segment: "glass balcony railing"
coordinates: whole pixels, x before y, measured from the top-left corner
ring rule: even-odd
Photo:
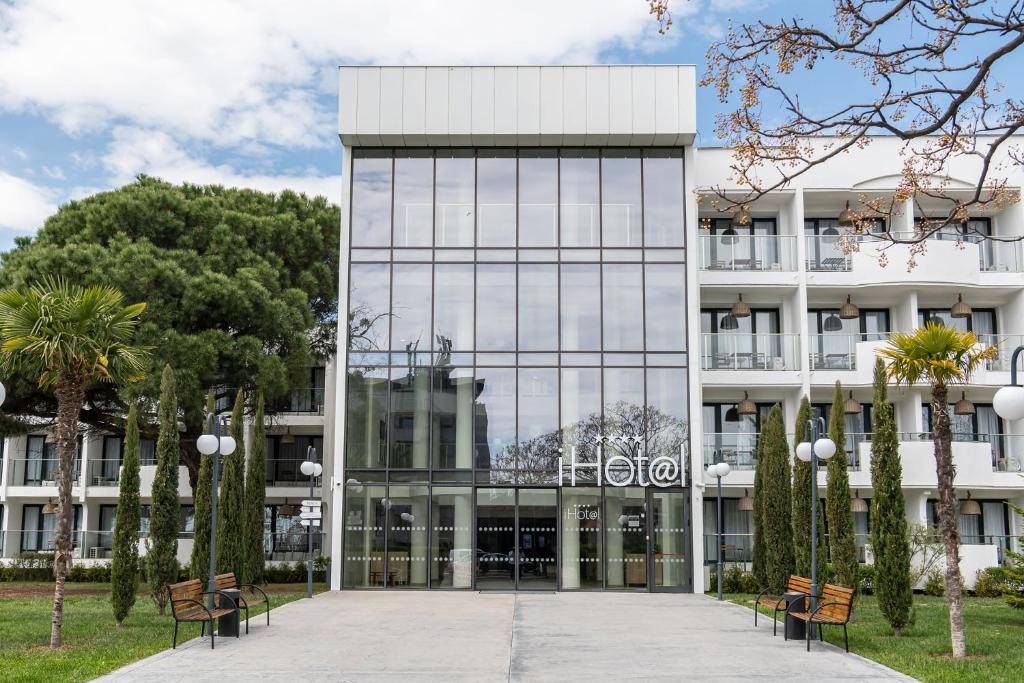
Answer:
[[[119,482],[121,463],[121,459],[108,459],[92,460],[90,459],[87,464],[87,473],[86,486],[117,486]]]
[[[798,334],[788,333],[702,333],[701,366],[703,370],[765,370],[772,371],[799,370],[798,351],[800,344]]]
[[[702,270],[721,271],[763,271],[792,272],[796,270],[796,235],[720,235],[704,234],[700,236],[701,248],[701,257],[700,266]]]
[[[264,555],[266,560],[287,561],[291,562],[305,560],[308,556],[307,536],[306,528],[296,523],[291,530],[265,533],[264,538]],[[314,554],[321,554],[323,542],[323,532],[315,526],[312,533]]]
[[[1006,272],[1015,273],[1024,272],[1024,245],[1020,242],[1001,242],[984,239],[976,235],[963,236],[956,231],[942,230],[929,237],[927,241],[957,241],[978,245],[979,270],[983,272]],[[852,267],[852,256],[844,252],[843,245],[852,241],[858,243],[877,242],[878,238],[867,233],[866,235],[806,235],[806,268],[810,271],[850,271]],[[891,232],[894,237],[902,239],[912,239],[916,234],[912,232]]]
[[[281,412],[292,413],[300,413],[322,415],[324,411],[324,387],[307,387],[294,389],[289,396],[282,401],[278,407]]]
[[[986,346],[997,346],[997,356],[985,362],[988,371],[1001,371],[1006,372],[1010,371],[1010,363],[1012,355],[1014,349],[1024,344],[1024,335],[1016,334],[1007,335],[977,334],[980,343]]]
[[[721,539],[721,546],[723,553],[723,563],[747,563],[752,561],[753,539],[753,533],[723,533]],[[704,533],[704,550],[705,564],[712,565],[717,564],[719,536],[716,532]]]
[[[805,263],[807,271],[826,272],[843,272],[852,270],[852,260],[850,254],[844,252],[840,235],[831,236],[823,235],[805,235],[806,259]],[[843,240],[860,239],[852,236],[844,236]]]
[[[726,462],[735,470],[750,470],[755,467],[756,461],[758,434],[754,433],[741,434],[737,433],[705,433],[703,441],[704,466],[720,462]]]
[[[864,342],[884,340],[888,333],[844,334],[834,334],[812,334],[809,338],[809,353],[810,369],[815,370],[856,370],[856,352],[857,344]]]
[[[42,529],[22,530],[8,532],[4,549],[8,557],[13,557],[21,553],[52,553],[55,548],[55,529],[51,528]],[[83,557],[82,552],[84,537],[84,533],[79,530],[71,531],[72,556],[79,559]]]
[[[302,474],[300,468],[304,458],[286,459],[276,459],[268,458],[266,462],[266,486],[279,486],[283,485],[290,486],[297,485],[308,486],[309,479],[308,475]],[[319,479],[316,484],[319,486]]]
[[[55,458],[48,459],[34,458],[11,458],[9,468],[8,480],[12,486],[56,486],[59,469],[59,460]],[[81,461],[77,459],[73,462],[72,485],[76,486],[80,485]]]

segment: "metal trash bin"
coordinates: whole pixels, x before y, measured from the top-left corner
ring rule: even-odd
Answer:
[[[799,640],[804,640],[806,637],[806,624],[805,622],[790,615],[788,611],[807,611],[807,595],[797,592],[788,592],[783,595],[791,609],[787,611],[784,624],[785,637],[788,639]]]
[[[218,618],[218,637],[224,637],[228,636],[234,637],[239,635],[240,620],[239,609],[234,609],[229,613]],[[237,604],[241,596],[241,591],[238,589],[222,589],[221,593],[232,600]],[[219,603],[223,607],[233,606],[228,600],[224,600]],[[221,596],[217,596],[219,601]]]

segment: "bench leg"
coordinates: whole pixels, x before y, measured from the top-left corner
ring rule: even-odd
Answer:
[[[245,609],[245,631],[247,635],[249,632],[249,613],[248,606],[246,606]]]
[[[204,622],[201,622],[201,637],[205,637],[206,623],[206,621],[202,621]]]
[[[178,627],[179,623],[177,620],[175,620],[173,640],[172,643],[172,649],[176,649],[176,643],[178,631]]]
[[[267,624],[269,627],[270,623],[270,609],[271,609],[270,605],[269,600],[266,600],[266,618]],[[755,619],[756,621],[756,616]]]
[[[215,645],[215,640],[213,620],[212,621],[212,617],[209,621],[210,634],[211,640],[211,649],[214,649]]]
[[[844,624],[844,644],[846,652],[849,653],[848,637],[847,630],[847,626],[848,625]]]
[[[813,627],[812,622],[808,619],[805,630],[806,634],[806,649],[808,653],[810,650],[811,635]]]
[[[759,603],[755,601],[755,607],[754,624],[756,628],[758,621],[758,605]]]

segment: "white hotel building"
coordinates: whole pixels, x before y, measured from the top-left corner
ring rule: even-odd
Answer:
[[[886,138],[816,169],[752,205],[752,224],[739,227],[697,196],[715,186],[732,192],[729,149],[697,147],[694,66],[556,66],[548,67],[342,67],[338,134],[343,145],[340,308],[370,322],[368,332],[349,344],[342,329],[337,357],[321,374],[323,410],[280,414],[273,427],[277,437],[323,439],[324,553],[331,558],[331,588],[700,591],[716,549],[714,484],[704,466],[724,459],[733,469],[723,482],[726,560],[749,560],[751,523],[742,498],[751,494],[759,418],[780,402],[791,432],[802,395],[826,415],[838,379],[848,399],[846,456],[855,511],[870,501],[871,384],[874,353],[889,332],[912,329],[931,318],[971,330],[1004,350],[965,387],[953,448],[961,506],[962,571],[970,586],[976,569],[999,564],[1024,528],[1009,506],[1024,504],[1024,424],[1003,422],[990,408],[994,391],[1009,382],[1009,352],[1024,339],[1024,262],[1020,243],[962,242],[950,229],[906,270],[907,247],[893,246],[881,268],[876,243],[865,239],[854,254],[836,246],[837,218],[847,203],[894,192],[900,169],[899,145]],[[929,434],[928,389],[893,389],[909,521],[934,524],[935,471]],[[23,474],[41,447],[22,437],[7,438],[0,494],[5,558],[25,549],[24,536],[46,524],[41,507],[57,493],[43,478],[27,486]],[[95,557],[90,532],[111,528],[117,484],[92,474],[109,455],[104,436],[88,439],[75,501],[81,503],[82,557]],[[268,481],[268,559],[299,559],[273,550],[291,532],[290,505],[303,496],[301,483]],[[1024,235],[1024,212],[1019,204],[970,219],[995,236]],[[947,169],[952,190],[969,188],[976,171],[968,163]],[[885,230],[908,233],[921,215],[910,203]],[[860,543],[867,539],[868,512],[854,512]],[[967,317],[950,317],[959,297],[971,308]],[[732,315],[741,296],[751,315]],[[581,463],[573,486],[568,462]],[[644,467],[623,466],[640,453]],[[1024,185],[1016,167],[1010,185]]]

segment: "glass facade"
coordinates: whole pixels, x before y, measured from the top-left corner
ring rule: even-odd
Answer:
[[[358,149],[353,150],[351,183],[350,326],[346,393],[344,586],[349,587],[471,588],[688,588],[690,536],[679,515],[688,516],[686,457],[689,446],[687,379],[686,278],[683,166],[682,149]],[[597,486],[592,469],[585,474],[596,485],[558,488],[558,458],[594,463],[601,435],[630,437],[603,447],[603,455],[662,457],[676,464],[678,489]]]

